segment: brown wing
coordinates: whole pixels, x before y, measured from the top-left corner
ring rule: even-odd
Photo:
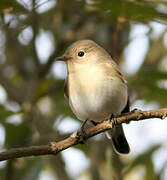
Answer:
[[[106,62],[102,64],[104,65],[102,66],[106,66],[105,67],[107,71],[106,71],[110,76],[113,75],[120,79],[122,82],[126,84],[126,79],[125,81],[124,77],[120,71],[119,67],[111,58],[108,62],[107,60],[107,64]]]
[[[129,98],[125,107],[121,113],[122,115],[122,113],[126,113],[130,112],[130,107]]]

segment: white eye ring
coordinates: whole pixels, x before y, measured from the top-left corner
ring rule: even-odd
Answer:
[[[83,52],[85,51],[79,51],[78,54],[79,57],[83,57],[85,53]]]

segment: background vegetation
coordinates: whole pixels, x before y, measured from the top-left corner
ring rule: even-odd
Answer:
[[[130,95],[132,107],[137,107],[144,109],[167,107],[167,2],[158,0],[86,0],[1,0],[0,5],[0,136],[0,148],[1,150],[32,145],[46,144],[51,141],[60,140],[66,137],[80,126],[79,122],[69,108],[68,103],[64,98],[63,91],[65,72],[65,68],[63,64],[54,61],[55,57],[62,55],[68,45],[77,40],[82,39],[90,39],[94,40],[101,45],[111,54],[113,58],[121,67],[128,81]],[[153,120],[159,122],[155,125],[147,122],[137,123],[131,123],[125,127],[132,151],[128,156],[122,156],[118,155],[113,152],[111,143],[102,135],[92,139],[84,146],[79,145],[56,156],[48,156],[16,159],[0,163],[0,179],[9,180],[50,179],[69,180],[73,179],[82,180],[107,180],[111,179],[118,180],[162,180],[167,178],[166,150],[167,134],[163,133],[167,124],[159,120]],[[134,131],[139,132],[134,137]],[[150,140],[148,137],[154,137]],[[160,128],[159,124],[163,124]]]

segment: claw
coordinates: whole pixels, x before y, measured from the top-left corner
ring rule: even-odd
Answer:
[[[94,122],[96,121],[91,120],[91,123],[95,126],[99,124],[99,122]]]
[[[136,111],[140,111],[140,110],[136,108],[132,110],[131,113],[134,113]]]
[[[113,120],[114,118],[114,114],[112,113],[110,117],[110,120]]]
[[[117,125],[117,121],[115,119],[116,116],[114,116],[113,112],[110,117],[110,121],[112,122],[113,126],[116,126]]]

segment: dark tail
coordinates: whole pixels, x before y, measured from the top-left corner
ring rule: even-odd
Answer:
[[[125,136],[122,125],[121,125],[114,127],[111,134],[112,134],[111,136],[114,147],[114,149],[117,151],[115,152],[126,154],[130,152],[130,148]]]
[[[130,152],[130,148],[125,136],[122,125],[117,125],[119,126],[115,126],[112,131],[112,136],[111,134],[113,144],[115,149],[118,153],[121,153],[126,154]],[[129,105],[129,101],[128,99],[127,104],[121,113],[126,113],[130,111]]]

